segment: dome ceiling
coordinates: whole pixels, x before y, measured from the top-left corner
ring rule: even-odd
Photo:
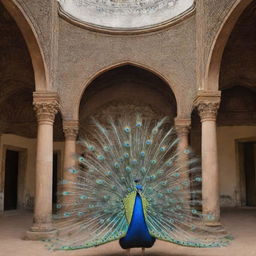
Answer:
[[[164,24],[168,24],[189,13],[194,9],[194,0],[58,0],[60,5],[60,13],[70,20],[84,25],[89,27],[105,29],[114,31],[116,30],[123,31],[140,30],[160,26]]]

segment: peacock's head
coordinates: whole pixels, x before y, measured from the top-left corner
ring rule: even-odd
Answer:
[[[142,191],[143,189],[143,187],[140,183],[139,185],[140,179],[135,179],[134,181],[136,185],[136,189],[139,191]]]

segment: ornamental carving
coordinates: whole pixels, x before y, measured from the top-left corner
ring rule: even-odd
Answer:
[[[63,125],[63,129],[65,136],[66,139],[76,140],[79,130],[79,122],[77,121],[64,121]]]
[[[127,30],[150,27],[162,24],[185,15],[188,12],[194,9],[194,0],[58,0],[60,5],[60,13],[70,20],[88,26],[92,26],[100,28],[106,28],[114,30]]]
[[[56,101],[52,101],[54,102],[35,102],[33,103],[34,107],[34,109],[36,112],[38,122],[48,122],[53,123],[55,118],[55,116],[58,112],[59,108],[59,103]]]
[[[197,106],[198,111],[202,122],[205,121],[216,121],[217,114],[219,107],[220,103],[218,102],[200,102]]]

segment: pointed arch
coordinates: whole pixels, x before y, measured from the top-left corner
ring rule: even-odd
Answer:
[[[28,48],[31,58],[34,71],[35,83],[35,91],[46,91],[48,88],[48,73],[45,62],[43,52],[39,43],[38,37],[33,25],[22,8],[20,6],[15,0],[1,0],[4,6],[9,13],[15,21],[21,32],[24,38]]]
[[[176,101],[177,107],[177,114],[179,117],[179,112],[180,108],[179,107],[181,103],[182,105],[180,97],[178,97],[177,86],[173,81],[171,81],[162,74],[151,67],[147,66],[146,65],[131,61],[122,61],[124,62],[119,62],[108,66],[102,69],[101,69],[90,77],[82,86],[83,90],[81,90],[78,98],[76,106],[75,105],[73,116],[75,116],[75,118],[79,118],[79,109],[81,100],[84,94],[86,89],[96,78],[105,73],[111,70],[113,70],[120,67],[130,65],[128,66],[133,66],[147,71],[150,72],[159,78],[170,87],[170,89],[173,93]]]

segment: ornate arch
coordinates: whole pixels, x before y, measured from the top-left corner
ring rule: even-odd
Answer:
[[[206,72],[205,77],[206,81],[205,86],[206,86],[205,90],[212,91],[219,91],[219,76],[221,63],[223,54],[226,44],[233,29],[237,21],[243,12],[246,8],[253,0],[237,0],[223,22],[212,45],[207,64]]]
[[[31,58],[34,71],[35,81],[35,87],[36,91],[46,91],[48,88],[48,73],[45,62],[41,47],[40,46],[37,34],[32,23],[31,22],[24,11],[15,0],[1,0],[3,4],[9,13],[13,18],[17,24],[26,42]]]
[[[124,66],[129,65],[143,69],[152,73],[158,77],[162,80],[169,86],[173,93],[176,101],[177,107],[177,115],[179,116],[180,109],[179,105],[180,107],[182,103],[180,97],[178,97],[178,91],[177,89],[178,85],[177,85],[165,76],[151,67],[136,62],[128,61],[124,61],[122,62],[116,63],[99,70],[99,71],[93,74],[83,85],[78,98],[76,102],[76,104],[74,108],[73,116],[78,120],[79,116],[79,109],[81,100],[84,94],[87,87],[98,77],[104,73],[113,69]]]

